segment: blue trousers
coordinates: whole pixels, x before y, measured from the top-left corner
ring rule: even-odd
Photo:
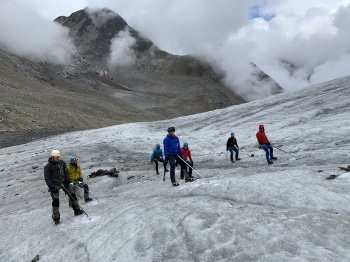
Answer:
[[[273,158],[273,147],[270,145],[262,145],[262,149],[264,150],[266,154],[266,158],[267,162],[270,162],[270,159]]]
[[[232,162],[233,160],[233,151],[235,151],[235,160],[239,159],[238,158],[238,156],[239,150],[235,147],[230,147],[228,148],[230,152],[230,158]]]
[[[170,167],[170,178],[172,183],[176,182],[175,175],[176,162],[178,162],[180,164],[181,168],[181,170],[183,170],[185,174],[185,177],[189,176],[188,175],[187,169],[187,165],[181,159],[176,156],[178,155],[169,154],[168,156]]]

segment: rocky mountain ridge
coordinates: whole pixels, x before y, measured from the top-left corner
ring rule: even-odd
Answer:
[[[109,9],[95,10],[87,8],[73,13],[68,17],[58,17],[55,21],[68,28],[77,50],[66,64],[60,64],[50,61],[41,61],[13,55],[0,46],[0,148],[32,140],[40,137],[68,131],[96,128],[131,122],[160,120],[212,110],[246,102],[244,100],[222,84],[223,74],[214,70],[209,64],[193,56],[175,56],[162,51],[149,40],[128,25],[123,18]],[[127,32],[134,42],[130,47],[134,55],[134,62],[128,65],[110,64],[111,43],[120,32]],[[283,91],[276,83],[276,93]],[[262,77],[269,77],[261,71]]]

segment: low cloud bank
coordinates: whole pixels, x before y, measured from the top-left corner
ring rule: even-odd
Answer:
[[[272,82],[259,82],[256,69],[251,65],[251,61],[275,80],[287,91],[296,90],[314,84],[350,74],[349,60],[350,32],[347,27],[350,23],[350,0],[319,1],[313,0],[308,1],[290,0],[281,1],[273,0],[223,1],[205,1],[197,0],[189,1],[181,0],[168,2],[156,0],[148,2],[137,0],[131,2],[123,1],[116,3],[114,1],[104,0],[103,4],[108,6],[117,12],[133,27],[149,37],[158,47],[170,53],[179,55],[194,54],[215,62],[218,68],[226,73],[226,83],[234,90],[248,100],[260,99],[270,95],[269,87]],[[255,19],[249,21],[251,7],[258,5],[260,14],[254,14]],[[93,0],[87,2],[93,5]]]
[[[35,12],[30,8],[11,1],[0,1],[0,48],[21,56],[28,57],[34,59],[46,60],[57,63],[66,63],[69,58],[75,51],[75,47],[68,35],[68,30],[57,23],[43,19]]]
[[[258,72],[252,62],[270,76],[286,90],[290,91],[350,74],[350,5],[350,0],[286,0],[282,1],[276,0],[218,0],[214,1],[204,0],[180,0],[174,1],[154,0],[150,1],[138,0],[129,1],[125,0],[116,1],[110,0],[80,0],[81,9],[87,6],[94,8],[108,7],[123,17],[129,25],[144,34],[161,49],[173,54],[180,55],[190,54],[199,56],[213,62],[219,70],[226,73],[225,83],[248,101],[268,97],[273,83],[267,79],[260,83]],[[62,61],[74,48],[68,36],[67,30],[54,23],[49,22],[26,10],[23,0],[0,1],[0,46],[17,53],[42,58],[50,57]],[[114,37],[111,43],[110,65],[131,65],[136,57],[131,48],[135,41],[127,30]],[[38,13],[43,13],[43,6],[48,5],[45,0],[35,0]],[[77,6],[72,6],[72,12],[76,11]],[[15,6],[13,2],[24,4]],[[59,0],[65,3],[71,3],[66,0]],[[108,11],[105,18],[110,19]]]

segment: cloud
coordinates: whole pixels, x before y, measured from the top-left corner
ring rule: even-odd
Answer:
[[[130,34],[129,29],[127,26],[124,31],[120,31],[117,35],[116,37],[111,40],[111,50],[110,55],[108,59],[108,62],[111,67],[116,66],[129,66],[133,64],[136,58],[136,55],[132,47],[136,42],[135,38],[133,38]]]
[[[53,19],[60,15],[66,15],[70,7],[72,13],[87,6],[94,8],[101,8],[108,7],[123,17],[129,25],[147,37],[161,49],[176,55],[193,54],[214,62],[218,68],[226,73],[226,83],[245,98],[251,100],[265,97],[269,95],[268,88],[269,83],[258,82],[257,71],[251,64],[252,61],[287,90],[294,90],[323,81],[350,74],[350,70],[347,66],[350,42],[350,33],[348,29],[350,13],[350,0],[283,0],[249,0],[245,1],[237,0],[190,0],[165,1],[161,0],[98,0],[76,0],[72,6],[72,1],[65,0],[55,1],[38,0],[28,1],[21,2],[30,2],[40,14],[48,15],[49,10],[54,14]],[[128,33],[115,38],[112,43],[110,61],[111,65],[124,64],[131,64],[134,58],[134,54],[130,48],[133,41]],[[249,17],[253,7],[258,7],[256,18]],[[54,41],[53,45],[65,38],[65,34],[61,32],[61,37]],[[127,55],[123,57],[121,51],[124,47]],[[0,29],[2,35],[4,29]]]
[[[214,61],[217,67],[226,73],[225,83],[247,100],[252,100],[269,96],[269,83],[258,81],[256,68],[252,67],[251,61],[274,79],[287,91],[299,89],[317,83],[320,79],[328,80],[345,75],[350,74],[350,70],[327,71],[325,66],[339,63],[339,67],[346,64],[349,42],[349,30],[347,30],[347,14],[348,6],[341,7],[341,4],[346,4],[350,1],[305,0],[219,1],[210,1],[202,0],[186,1],[182,0],[166,2],[161,0],[145,1],[112,1],[104,0],[103,4],[118,12],[130,25],[148,37],[160,48],[171,53],[180,55],[191,54],[203,57],[210,61]],[[253,20],[249,20],[249,9],[258,5],[259,16]],[[322,78],[316,75],[322,69],[324,74]],[[265,15],[272,18],[263,20]]]
[[[98,8],[91,8],[87,7],[84,9],[89,15],[96,27],[99,27],[104,24],[109,20],[113,18],[118,16],[119,15],[115,12],[114,12],[107,8],[103,8],[102,10]]]
[[[36,59],[47,60],[59,63],[65,63],[66,61],[75,50],[75,48],[71,40],[68,35],[68,30],[57,23],[43,19],[34,11],[22,1],[8,1],[0,1],[0,48],[7,50],[21,56],[24,56]]]
[[[280,14],[270,22],[267,30],[261,31],[255,29],[251,27],[249,33],[240,39],[242,41],[250,40],[255,42],[252,59],[256,64],[280,83],[286,90],[295,90],[310,85],[325,81],[350,74],[350,67],[342,67],[347,64],[346,60],[348,59],[350,35],[347,27],[350,14],[350,4],[346,7],[341,7],[334,13],[326,9],[313,7],[307,10],[304,16],[300,16],[293,14]],[[335,72],[332,67],[343,68]],[[321,70],[323,74],[321,78],[319,74]],[[259,39],[259,41],[253,40],[254,39]]]

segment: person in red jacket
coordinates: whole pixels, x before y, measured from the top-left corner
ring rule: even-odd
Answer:
[[[261,148],[265,151],[266,155],[266,159],[268,163],[269,164],[273,164],[272,160],[277,160],[277,157],[274,157],[273,154],[273,148],[270,143],[265,133],[264,126],[265,125],[260,124],[259,126],[259,130],[256,134],[257,139],[259,144],[259,148]]]
[[[191,152],[188,146],[188,142],[184,142],[182,149],[183,159],[187,162],[189,166],[193,167],[193,162],[191,154]],[[192,181],[193,179],[192,172],[192,168],[189,168],[189,173],[188,171],[189,178],[188,180]],[[184,175],[182,169],[181,171],[180,178],[183,179],[184,179]]]

